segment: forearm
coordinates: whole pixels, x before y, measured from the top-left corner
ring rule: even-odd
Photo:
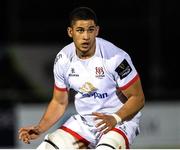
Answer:
[[[130,119],[142,109],[144,105],[144,97],[142,96],[140,97],[133,96],[129,97],[125,104],[123,106],[120,110],[116,112],[117,115],[121,117],[122,121],[128,120]]]
[[[41,133],[42,133],[46,131],[51,127],[61,118],[64,113],[67,106],[67,103],[59,103],[58,101],[54,100],[52,100],[48,106],[48,107],[43,116],[38,125],[38,127]]]

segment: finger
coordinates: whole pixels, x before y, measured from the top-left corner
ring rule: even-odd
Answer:
[[[109,133],[108,132],[113,128],[106,126],[106,127],[103,131],[102,130],[103,134]]]
[[[32,127],[20,128],[18,132],[19,132],[19,133],[24,131],[29,132],[30,130],[34,130],[34,126],[30,126]]]
[[[100,120],[101,118],[101,121],[104,117],[104,114],[97,113],[93,113],[94,117],[95,116],[93,120],[96,121],[96,120]]]
[[[29,141],[31,138],[32,137],[28,134],[26,134],[26,139],[27,137]]]
[[[102,113],[94,112],[91,114],[99,117],[101,117],[105,115]]]
[[[31,136],[29,134],[25,134],[24,137],[23,137],[27,144],[31,143],[29,141],[31,140]]]
[[[23,134],[25,134],[25,132],[20,132],[19,135],[19,136],[20,141],[23,137]]]
[[[74,146],[78,145],[78,148],[81,149],[86,149],[87,147],[82,141],[78,140],[77,142],[76,140],[73,144]]]
[[[28,129],[24,128],[20,128],[18,132],[19,132],[19,133],[24,131],[28,131]]]
[[[20,138],[24,137],[22,136],[29,133],[26,131],[21,131],[19,134],[19,138]]]
[[[105,124],[104,120],[102,120],[96,124],[96,127],[104,126]]]
[[[108,127],[106,125],[105,123],[100,127],[98,127],[98,131],[101,132]]]
[[[26,134],[22,134],[24,135],[21,135],[21,139],[24,143],[28,143],[29,140]]]
[[[104,119],[101,117],[93,117],[95,118],[92,120],[97,121]]]
[[[103,132],[105,134],[114,128],[113,126],[109,124],[110,125],[106,124],[106,128],[107,127]]]
[[[19,139],[21,140],[25,140],[26,139],[30,140],[31,139],[30,135],[26,132],[22,132],[21,134],[20,132]]]
[[[24,138],[23,141],[24,143],[29,144],[30,144],[30,142],[28,138]]]

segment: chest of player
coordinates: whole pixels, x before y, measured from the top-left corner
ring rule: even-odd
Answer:
[[[88,91],[94,89],[98,89],[105,90],[108,88],[112,88],[112,86],[114,86],[107,71],[106,72],[106,68],[104,65],[102,60],[96,59],[95,58],[87,61],[80,61],[72,62],[69,66],[66,76],[67,82],[69,85],[69,87],[74,89],[78,91],[83,88],[84,89]]]

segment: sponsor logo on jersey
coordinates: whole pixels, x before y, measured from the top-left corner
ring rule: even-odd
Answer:
[[[121,63],[115,70],[118,74],[120,77],[120,79],[122,79],[129,75],[132,70],[131,66],[129,64],[125,58]]]
[[[103,67],[95,67],[95,71],[97,79],[98,78],[102,78],[106,75],[104,75],[104,71]]]
[[[96,98],[103,99],[109,96],[108,95],[107,93],[103,93],[93,92],[91,93],[86,93],[81,95],[84,97],[94,97],[96,100]]]
[[[83,93],[90,93],[97,90],[97,88],[96,88],[89,82],[85,82],[85,84],[80,88],[80,92]]]
[[[103,99],[109,96],[108,95],[107,93],[99,93],[97,92],[97,88],[94,87],[90,82],[86,82],[80,89],[80,93],[81,93],[83,97],[94,97],[96,100],[96,98]]]
[[[68,75],[71,77],[79,77],[79,74],[76,73],[74,68],[71,68],[71,73]]]

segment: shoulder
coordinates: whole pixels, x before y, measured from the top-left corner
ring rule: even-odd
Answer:
[[[97,47],[99,48],[100,54],[101,52],[104,58],[110,60],[108,59],[118,60],[118,61],[122,60],[126,57],[128,56],[127,52],[122,49],[111,42],[106,40],[102,38],[98,38],[96,39],[97,41]]]
[[[65,46],[57,53],[54,63],[55,65],[58,61],[58,63],[62,62],[60,63],[67,63],[68,60],[71,60],[75,53],[75,48],[74,43],[71,43]]]
[[[119,68],[119,66],[123,66],[126,70],[126,67],[131,66],[132,69],[133,67],[133,66],[130,56],[127,52],[110,42],[106,40],[98,38],[97,43],[98,43],[99,51],[101,52],[102,56],[105,61],[104,62],[106,66],[106,68],[109,72],[113,72]]]

